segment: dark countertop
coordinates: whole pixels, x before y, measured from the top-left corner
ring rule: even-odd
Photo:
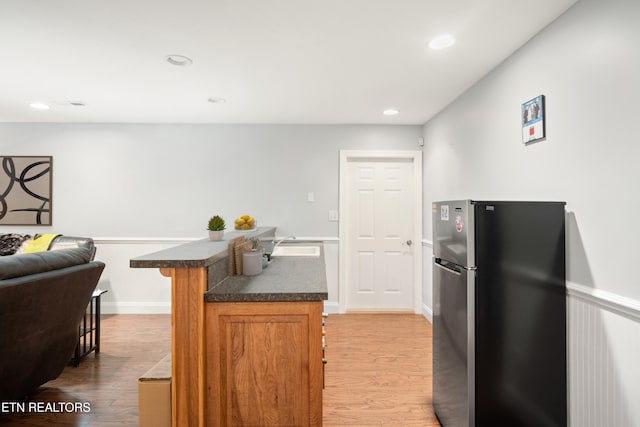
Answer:
[[[299,242],[306,246],[321,246],[320,257],[272,257],[271,263],[263,269],[261,274],[254,276],[229,276],[205,294],[205,302],[256,302],[279,301],[322,301],[328,299],[324,253],[322,243],[316,242]],[[284,243],[283,245],[295,245],[299,243]]]
[[[242,236],[249,238],[271,235],[275,236],[275,227],[256,227],[256,230],[246,231],[230,231],[224,233],[224,240],[220,241],[211,241],[208,239],[204,239],[184,244],[171,248],[134,258],[130,260],[130,268],[191,268],[206,267],[212,264],[218,260],[228,256],[228,245],[230,240]]]

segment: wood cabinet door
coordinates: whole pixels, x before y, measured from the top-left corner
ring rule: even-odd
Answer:
[[[220,426],[320,426],[322,421],[321,303],[207,303],[207,327],[208,343],[211,347],[207,354],[207,401],[209,425]]]

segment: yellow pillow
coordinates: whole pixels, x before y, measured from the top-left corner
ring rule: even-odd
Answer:
[[[31,253],[38,252],[47,251],[52,241],[56,237],[60,234],[43,234],[41,235],[37,235],[32,239],[26,242],[22,249],[22,253]]]

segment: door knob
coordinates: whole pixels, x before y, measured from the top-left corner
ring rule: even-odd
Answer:
[[[412,245],[412,240],[407,240],[406,243],[409,247],[410,246]]]

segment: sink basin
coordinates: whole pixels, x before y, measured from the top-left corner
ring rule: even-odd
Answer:
[[[320,253],[320,247],[318,246],[287,245],[280,245],[275,248],[271,255],[272,256],[280,256],[303,257],[319,257]]]

